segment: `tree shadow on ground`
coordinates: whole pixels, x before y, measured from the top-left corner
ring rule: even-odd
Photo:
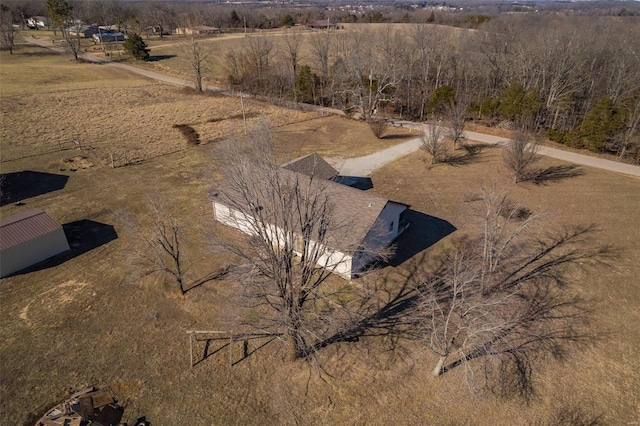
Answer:
[[[489,148],[493,145],[481,144],[476,144],[472,145],[468,144],[464,144],[459,151],[455,154],[447,154],[442,161],[444,163],[453,166],[462,166],[470,164],[475,162],[479,160],[479,156],[485,148]]]
[[[17,272],[11,275],[21,275],[58,266],[72,259],[119,238],[113,226],[87,219],[83,219],[62,225],[64,231],[68,242],[69,242],[70,250],[38,263],[30,267]]]
[[[225,277],[230,273],[232,268],[229,265],[224,267],[197,280],[184,290],[185,294],[190,291],[203,285],[209,282],[216,281],[221,279]]]
[[[390,134],[388,135],[384,135],[379,139],[384,140],[406,140],[411,139],[416,137],[416,135],[398,134]]]
[[[316,351],[341,342],[358,342],[361,338],[378,337],[387,338],[393,350],[401,341],[416,340],[416,328],[412,326],[414,319],[413,313],[419,300],[419,296],[415,286],[412,282],[413,273],[408,273],[403,283],[399,286],[385,279],[378,283],[375,300],[371,300],[367,303],[361,303],[359,309],[354,315],[354,321],[346,327],[339,329],[334,333],[312,345],[309,352],[310,356]],[[418,264],[412,268],[417,272]]]
[[[558,166],[552,166],[547,168],[534,170],[527,175],[525,180],[530,181],[537,185],[540,185],[557,182],[570,178],[584,175],[584,170],[576,165],[562,165]]]
[[[0,201],[0,206],[11,203],[19,202],[27,199],[65,188],[69,175],[56,174],[32,171],[25,171],[9,173],[1,175],[4,179]]]
[[[393,257],[387,263],[394,268],[399,266],[422,251],[433,245],[443,238],[456,231],[456,228],[448,221],[409,209],[406,214],[406,219],[409,224],[409,229],[402,233],[395,241],[396,251]]]
[[[151,55],[148,60],[148,62],[155,62],[168,59],[174,58],[177,56],[175,55]]]

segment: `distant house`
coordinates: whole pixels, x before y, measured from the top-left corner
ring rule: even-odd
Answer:
[[[43,16],[34,16],[32,17],[27,18],[26,23],[28,28],[33,29],[37,29],[51,26],[50,21],[47,17]]]
[[[123,33],[119,32],[100,32],[95,34],[94,33],[92,37],[95,43],[106,42],[117,42],[124,41],[125,37]]]
[[[318,262],[320,266],[331,268],[333,272],[349,280],[365,270],[368,265],[376,259],[376,255],[392,243],[408,226],[406,215],[409,205],[385,199],[376,195],[328,180],[317,179],[321,176],[331,179],[338,173],[319,156],[312,154],[278,169],[284,181],[298,181],[311,186],[312,190],[320,186],[333,206],[333,214],[338,223],[349,224],[330,231],[336,235],[328,235]],[[233,208],[240,200],[233,190],[224,184],[219,189],[211,192],[215,220],[239,230],[249,235],[253,235],[252,226],[253,218]],[[277,226],[273,226],[272,235],[282,235]],[[255,199],[255,206],[261,206],[264,201]],[[309,179],[310,173],[315,178]]]
[[[69,27],[68,31],[69,35],[73,37],[90,38],[94,35],[99,33],[101,31],[99,27],[94,25],[76,26]]]
[[[192,27],[179,27],[174,30],[177,35],[189,35],[194,34],[198,35],[213,34],[217,34],[221,32],[220,28],[207,26],[196,26]]]
[[[307,28],[312,29],[319,29],[326,30],[331,29],[335,29],[339,28],[337,24],[331,23],[328,19],[326,20],[313,20],[308,22],[307,24]]]
[[[63,228],[56,221],[43,211],[38,209],[30,209],[6,218],[0,219],[0,277],[5,277],[65,251],[70,250]]]

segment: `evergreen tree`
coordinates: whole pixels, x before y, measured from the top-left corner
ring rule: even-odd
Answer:
[[[282,25],[285,27],[293,27],[295,24],[295,22],[292,16],[288,14],[283,18],[282,23]]]
[[[230,16],[230,22],[231,26],[236,28],[240,26],[241,19],[240,18],[235,10],[232,10]]]
[[[123,46],[124,50],[138,60],[146,61],[150,59],[149,50],[146,44],[140,35],[133,33],[124,41]]]
[[[619,133],[624,130],[625,126],[624,121],[624,115],[620,108],[615,105],[609,96],[605,96],[598,101],[589,111],[580,127],[579,136],[582,141],[582,145],[593,151],[601,151],[608,145],[612,144]]]

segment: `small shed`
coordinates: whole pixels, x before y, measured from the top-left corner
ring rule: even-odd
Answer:
[[[33,265],[70,249],[63,227],[44,211],[37,209],[30,209],[20,213],[0,219],[0,277],[4,277]]]
[[[331,23],[329,19],[325,19],[327,20],[312,20],[307,23],[307,27],[310,29],[316,29],[327,30],[334,29],[334,30],[338,28],[338,24]]]
[[[221,32],[220,28],[216,27],[206,26],[195,26],[191,27],[179,27],[174,30],[177,35],[198,35],[213,34],[217,34]]]

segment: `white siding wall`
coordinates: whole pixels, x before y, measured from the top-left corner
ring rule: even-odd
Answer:
[[[50,233],[6,249],[1,253],[0,260],[0,277],[4,277],[13,273],[19,271],[65,251],[69,250],[69,246],[62,227]]]
[[[401,231],[399,228],[400,214],[407,209],[406,205],[395,203],[389,200],[376,220],[371,230],[364,239],[362,246],[365,247],[365,251],[357,253],[353,260],[353,272],[356,273],[362,270],[375,259],[375,255],[388,246],[396,239]]]
[[[215,201],[213,203],[215,220],[239,230],[246,234],[250,235],[254,234],[254,229],[252,225],[253,218],[247,217],[244,214]],[[349,281],[352,277],[352,257],[336,250],[326,248],[321,251],[317,264],[331,270]],[[284,237],[277,227],[274,226],[267,229],[266,233],[273,242],[277,241],[279,245],[284,245]]]

